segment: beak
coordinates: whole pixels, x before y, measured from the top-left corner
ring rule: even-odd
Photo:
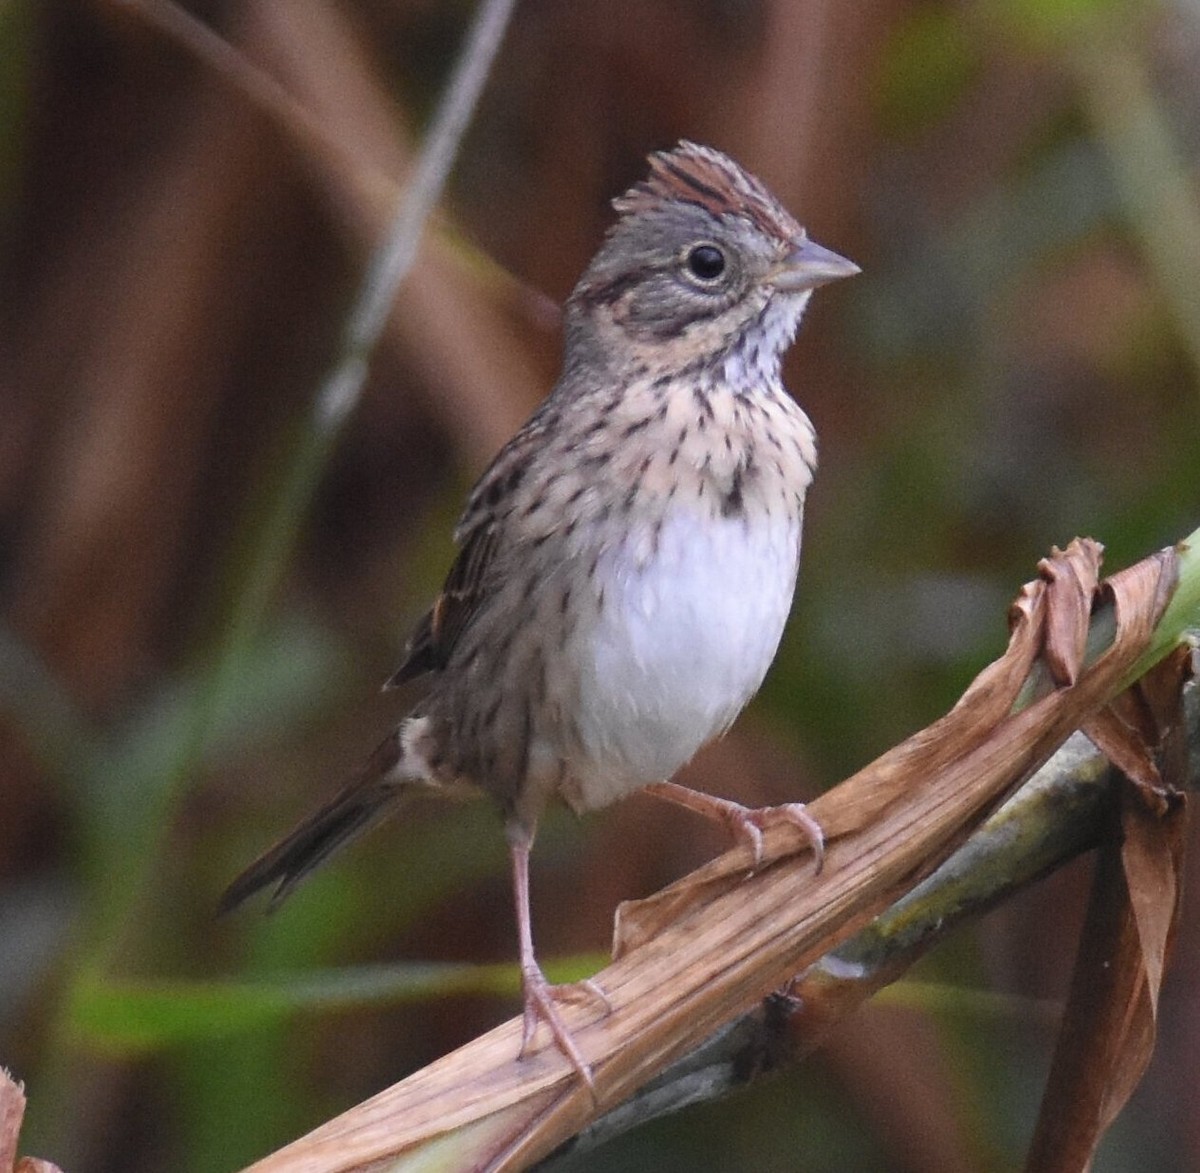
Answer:
[[[776,289],[788,291],[807,291],[835,280],[859,274],[861,268],[849,260],[805,237],[796,245],[784,260],[779,263],[771,274],[771,280]]]

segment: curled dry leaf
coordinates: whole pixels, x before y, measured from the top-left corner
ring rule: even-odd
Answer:
[[[1065,553],[1054,547],[1050,558],[1040,561],[1038,568],[1051,596],[1047,610],[1047,623],[1042,657],[1055,684],[1062,686],[1073,684],[1083,663],[1095,587],[1103,547],[1094,542],[1082,543],[1076,542]]]
[[[1176,551],[1164,550],[1097,587],[1100,546],[1079,539],[1042,565],[1040,578],[1023,589],[1012,610],[1010,643],[1004,656],[983,671],[952,711],[809,805],[828,835],[826,865],[817,877],[795,834],[783,825],[767,829],[763,868],[749,876],[747,850],[735,850],[648,900],[620,909],[616,962],[596,976],[613,1008],[606,1014],[585,1006],[562,1008],[569,1028],[596,1075],[594,1100],[556,1049],[547,1045],[515,1063],[522,1024],[514,1019],[253,1166],[255,1173],[367,1169],[386,1159],[395,1170],[436,1157],[442,1168],[521,1169],[547,1153],[796,973],[852,935],[942,862],[999,803],[1043,764],[1068,735],[1110,702],[1145,649],[1177,580]],[[1111,614],[1113,638],[1085,665],[1077,615],[1088,613],[1096,597]],[[1053,678],[1075,681],[1025,701],[1025,681],[1046,651],[1049,631],[1056,630]],[[1059,606],[1070,609],[1066,619],[1053,616]]]

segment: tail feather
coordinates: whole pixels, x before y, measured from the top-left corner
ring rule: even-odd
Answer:
[[[398,729],[380,744],[357,775],[331,800],[245,869],[226,889],[217,905],[220,914],[228,913],[263,888],[276,885],[270,904],[273,909],[311,872],[338,849],[395,813],[409,788],[393,774],[403,755],[400,733]]]

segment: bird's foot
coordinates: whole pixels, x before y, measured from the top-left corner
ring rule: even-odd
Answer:
[[[795,802],[758,808],[750,808],[725,800],[716,800],[727,804],[728,809],[718,816],[728,822],[735,837],[747,843],[754,855],[754,868],[760,867],[763,857],[763,835],[768,827],[782,823],[794,827],[804,835],[814,856],[815,873],[819,874],[823,866],[825,849],[823,829],[814,817],[809,814],[803,803]]]
[[[660,782],[646,787],[647,793],[683,806],[710,819],[725,823],[738,840],[745,843],[752,852],[755,870],[761,865],[763,857],[763,835],[769,826],[783,823],[798,829],[805,837],[814,855],[817,874],[822,870],[825,850],[824,834],[820,824],[808,813],[804,803],[794,802],[758,808],[750,808],[736,802],[684,787],[674,782]]]
[[[605,1013],[611,1012],[612,1006],[606,994],[596,982],[589,979],[575,983],[554,985],[549,982],[537,965],[523,968],[524,1008],[522,1041],[518,1057],[523,1058],[534,1039],[539,1021],[545,1022],[558,1048],[569,1061],[595,1099],[596,1091],[592,1069],[584,1058],[558,1010],[557,1001],[589,1001],[601,1003]]]

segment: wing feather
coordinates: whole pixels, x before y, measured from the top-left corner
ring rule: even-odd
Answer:
[[[418,623],[406,647],[404,660],[385,686],[394,687],[446,666],[459,640],[494,589],[496,557],[515,496],[525,478],[531,451],[541,444],[548,422],[537,415],[501,450],[471,492],[454,536],[461,547],[437,599]]]

